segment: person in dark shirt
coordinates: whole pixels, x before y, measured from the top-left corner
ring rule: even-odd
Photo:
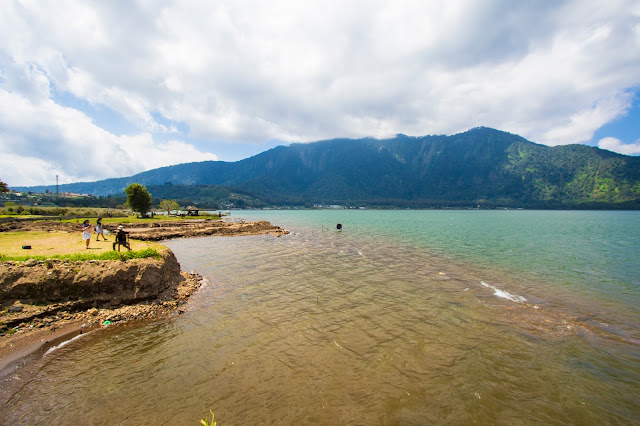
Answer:
[[[123,230],[123,226],[121,225],[120,225],[117,232],[115,237],[115,241],[113,244],[113,248],[114,252],[117,244],[118,246],[118,251],[120,251],[120,246],[122,245],[126,247],[129,251],[131,251],[130,242],[128,241],[128,237],[129,233]]]

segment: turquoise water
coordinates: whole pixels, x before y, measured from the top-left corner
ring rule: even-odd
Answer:
[[[255,220],[265,218],[273,223],[315,229],[335,230],[337,222],[343,224],[343,234],[353,238],[385,239],[396,245],[408,246],[437,255],[467,262],[469,266],[503,270],[515,276],[535,281],[551,291],[588,293],[607,300],[613,300],[638,313],[640,296],[640,213],[635,211],[612,212],[608,211],[445,210],[407,211],[339,210],[293,211],[281,211],[233,212],[233,216]]]
[[[0,408],[0,424],[19,424],[42,421],[51,424],[195,424],[213,409],[220,424],[586,424],[637,424],[640,420],[640,334],[638,317],[639,285],[638,281],[640,213],[634,212],[446,211],[233,211],[231,219],[266,219],[291,231],[287,236],[208,237],[167,241],[184,269],[201,273],[207,281],[190,301],[185,314],[152,324],[105,328],[52,351],[36,366],[37,373]]]

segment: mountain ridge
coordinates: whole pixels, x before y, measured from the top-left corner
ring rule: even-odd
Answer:
[[[168,166],[121,178],[113,178],[100,181],[59,185],[63,191],[105,195],[122,193],[130,183],[137,182],[147,186],[169,183],[183,185],[219,185],[235,189],[273,204],[305,205],[311,203],[354,203],[388,205],[426,205],[439,202],[460,203],[492,202],[510,206],[563,208],[588,207],[592,205],[640,205],[640,157],[633,157],[583,145],[567,145],[551,147],[534,143],[514,134],[480,126],[454,135],[407,136],[400,134],[388,139],[363,138],[359,139],[338,138],[310,143],[295,143],[288,146],[280,146],[237,162],[209,161]],[[34,191],[55,190],[55,186],[27,188]]]

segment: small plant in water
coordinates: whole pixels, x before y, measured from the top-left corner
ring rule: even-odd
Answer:
[[[200,424],[204,426],[216,426],[217,422],[214,421],[214,414],[210,409],[211,416],[212,414],[211,421],[208,420],[208,418],[202,419],[200,420]]]

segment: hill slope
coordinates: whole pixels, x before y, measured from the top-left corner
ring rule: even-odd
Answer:
[[[640,208],[640,159],[582,145],[550,147],[532,143],[519,136],[488,128],[477,128],[457,135],[413,137],[399,135],[391,139],[337,139],[275,148],[239,162],[204,162],[184,164],[160,168],[129,177],[96,182],[61,185],[63,191],[92,193],[96,195],[121,194],[126,186],[135,181],[148,186],[168,183],[187,185],[223,185],[275,204],[336,203],[371,204],[421,207],[442,204],[490,202],[510,206],[535,207],[615,207]],[[43,191],[44,187],[30,189]]]

